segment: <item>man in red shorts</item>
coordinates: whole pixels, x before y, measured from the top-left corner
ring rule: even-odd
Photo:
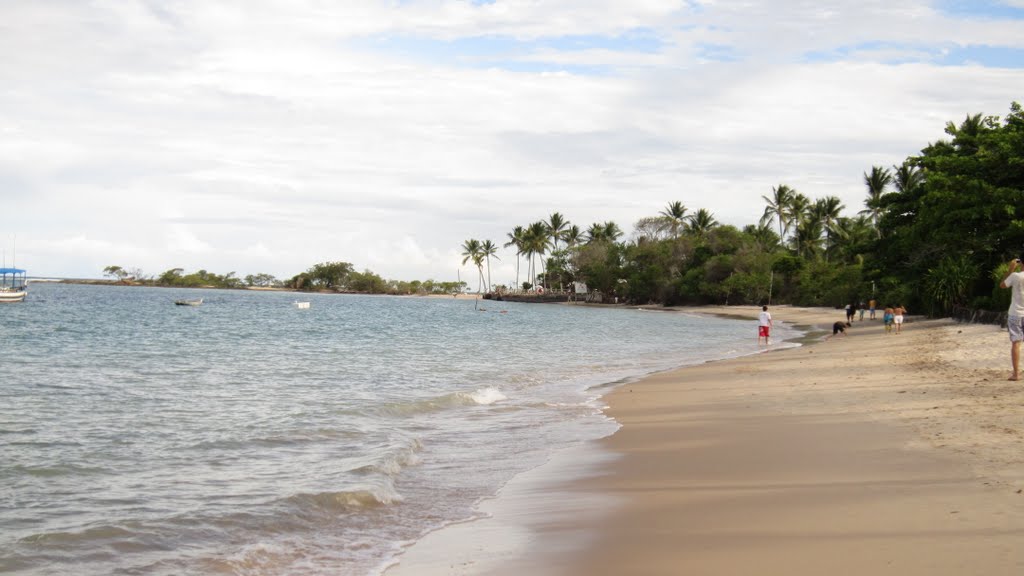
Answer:
[[[770,330],[772,326],[772,319],[771,315],[768,311],[768,307],[765,305],[759,315],[758,342],[759,346],[763,337],[765,345],[769,345]]]

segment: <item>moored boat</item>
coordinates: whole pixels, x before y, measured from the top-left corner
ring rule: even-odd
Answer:
[[[27,282],[26,270],[15,268],[0,268],[0,303],[11,303],[24,301],[27,295]]]
[[[179,306],[200,306],[203,302],[202,297],[197,299],[188,299],[176,300],[175,304]]]

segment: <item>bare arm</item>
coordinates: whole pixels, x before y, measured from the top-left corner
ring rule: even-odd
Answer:
[[[1014,259],[1008,264],[1009,270],[1008,275],[1003,280],[1000,284],[1000,288],[1008,288],[1009,286],[1007,282],[1012,274],[1014,274],[1021,265],[1021,261],[1018,259]]]

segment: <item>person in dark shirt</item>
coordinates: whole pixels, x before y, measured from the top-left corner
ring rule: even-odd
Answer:
[[[848,322],[837,321],[833,325],[833,331],[832,335],[828,335],[824,338],[827,340],[839,334],[839,335],[846,336],[845,329],[852,325]]]

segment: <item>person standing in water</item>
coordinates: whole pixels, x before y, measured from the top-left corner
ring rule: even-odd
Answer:
[[[768,307],[765,305],[759,315],[758,340],[758,344],[760,345],[763,336],[765,345],[769,345],[770,330],[773,324],[771,315],[768,311]]]

